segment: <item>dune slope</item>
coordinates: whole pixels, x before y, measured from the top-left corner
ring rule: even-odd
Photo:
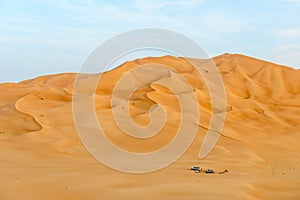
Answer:
[[[198,131],[194,142],[181,158],[168,167],[155,172],[143,174],[130,174],[116,171],[100,163],[89,154],[81,142],[75,128],[72,113],[72,101],[73,83],[77,74],[61,74],[40,77],[18,83],[0,83],[0,164],[1,168],[0,191],[0,199],[149,199],[300,199],[300,71],[242,55],[224,54],[213,58],[222,76],[226,91],[226,121],[218,143],[209,155],[204,160],[199,160],[198,153],[210,121],[211,109],[210,95],[205,82],[184,59],[168,56],[156,58],[147,58],[130,61],[111,71],[104,73],[95,93],[95,107],[97,116],[109,138],[113,143],[129,151],[136,152],[147,152],[159,149],[175,137],[180,119],[179,104],[171,90],[158,84],[148,84],[137,89],[132,95],[129,101],[129,110],[133,121],[143,127],[149,123],[149,109],[158,104],[162,105],[169,114],[165,126],[158,135],[142,141],[125,135],[113,122],[110,99],[115,85],[120,78],[130,70],[142,64],[157,63],[171,67],[181,74],[192,87],[198,101],[201,118],[196,124]],[[188,169],[196,164],[206,169],[211,168],[218,172],[226,169],[230,172],[223,174],[196,174]],[[201,65],[205,61],[200,59],[196,61]],[[175,84],[181,84],[179,78]],[[127,161],[118,158],[122,163]]]

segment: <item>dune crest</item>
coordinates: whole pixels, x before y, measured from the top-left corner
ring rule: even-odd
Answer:
[[[138,175],[127,174],[115,171],[98,162],[86,151],[79,138],[74,125],[72,111],[72,103],[73,83],[76,77],[75,73],[44,76],[18,83],[0,83],[0,144],[2,148],[0,155],[1,166],[0,199],[91,199],[131,199],[136,198],[151,199],[155,198],[162,199],[174,198],[183,199],[252,199],[300,199],[300,70],[290,68],[238,54],[224,54],[213,58],[222,76],[227,94],[226,121],[218,143],[208,157],[200,161],[198,157],[198,152],[209,125],[212,107],[209,92],[204,80],[185,59],[170,56],[145,58],[127,62],[113,70],[104,73],[95,93],[95,107],[98,119],[111,142],[129,151],[136,152],[147,152],[159,149],[175,137],[180,121],[180,106],[171,90],[159,84],[147,84],[134,91],[129,100],[129,111],[133,121],[141,126],[145,126],[150,122],[149,113],[153,112],[158,104],[163,105],[168,114],[166,124],[158,135],[142,140],[124,134],[113,121],[111,99],[114,88],[120,78],[130,70],[142,64],[155,63],[168,66],[180,73],[191,86],[199,104],[200,119],[193,124],[199,128],[195,139],[185,154],[171,166],[153,173]],[[208,175],[191,173],[188,169],[196,164],[204,168],[212,168],[217,171],[229,170],[229,173]],[[157,79],[161,80],[173,76],[180,86],[181,80],[167,72]],[[120,92],[120,101],[113,106],[122,106],[123,92]],[[195,59],[200,66],[205,60]],[[194,121],[193,111],[191,107],[190,116]],[[118,157],[121,162],[127,162]],[[206,73],[210,73],[208,68]]]

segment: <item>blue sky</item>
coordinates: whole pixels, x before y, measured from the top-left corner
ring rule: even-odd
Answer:
[[[300,0],[173,0],[153,0],[149,1],[141,0],[131,1],[63,0],[57,1],[29,0],[25,1],[19,0],[0,0],[0,82],[15,82],[35,77],[41,75],[65,72],[77,72],[82,63],[93,49],[106,40],[117,34],[134,29],[148,27],[165,28],[182,33],[194,40],[206,50],[209,56],[215,56],[226,52],[233,53],[240,53],[300,69]]]

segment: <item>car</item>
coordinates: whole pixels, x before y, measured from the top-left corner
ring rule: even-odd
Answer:
[[[214,170],[212,169],[209,169],[205,170],[205,173],[214,173]]]
[[[195,166],[190,169],[195,171],[197,170],[200,170],[200,167],[199,166]]]

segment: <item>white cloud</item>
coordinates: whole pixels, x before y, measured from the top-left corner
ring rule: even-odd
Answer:
[[[300,0],[283,0],[284,2],[293,3],[300,3]]]
[[[216,33],[225,33],[236,32],[240,32],[245,28],[246,22],[236,18],[237,17],[231,17],[228,15],[223,14],[219,12],[217,13],[210,13],[203,16],[202,17],[200,22],[200,26],[201,24],[203,28],[203,31],[210,32],[213,34]]]
[[[155,10],[159,9],[163,9],[174,6],[181,8],[180,7],[196,6],[203,2],[205,0],[163,0],[154,0],[150,1],[146,0],[137,0],[133,2],[135,6],[138,10],[142,10],[146,11],[150,9],[155,9]]]
[[[273,60],[277,63],[287,65],[295,68],[299,68],[300,70],[300,45],[292,44],[281,44],[283,45],[279,45],[273,52],[272,59]]]
[[[297,48],[297,45],[291,44],[283,44],[279,46],[275,49],[278,51],[284,51],[291,50]]]
[[[287,28],[289,29],[284,29],[279,31],[278,34],[278,36],[285,39],[289,39],[300,38],[300,29],[296,28]]]

